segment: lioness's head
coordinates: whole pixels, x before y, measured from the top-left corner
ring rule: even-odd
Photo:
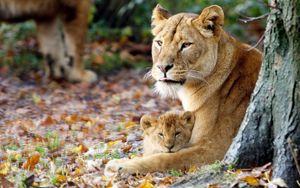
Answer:
[[[216,5],[205,8],[200,15],[185,13],[176,14],[172,16],[170,13],[159,5],[153,10],[152,21],[152,32],[154,36],[152,47],[153,66],[151,72],[152,77],[156,80],[156,90],[163,96],[167,96],[176,97],[178,89],[183,85],[187,83],[202,82],[213,72],[218,58],[218,44],[222,30],[222,26],[224,22],[224,14],[222,8]]]
[[[195,121],[195,115],[188,111],[187,112],[177,113],[172,112],[168,112],[162,115],[158,118],[152,117],[153,116],[144,115],[141,120],[141,125],[144,132],[144,141],[146,141],[145,147],[155,148],[150,153],[166,153],[175,152],[186,147],[190,140]]]

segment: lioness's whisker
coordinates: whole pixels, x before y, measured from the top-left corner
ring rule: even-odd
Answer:
[[[152,80],[153,78],[151,72],[151,70],[149,71],[144,75],[143,80]]]
[[[186,71],[175,71],[175,74],[182,74],[186,73]]]
[[[187,77],[195,79],[202,81],[208,85],[209,85],[209,84],[203,75],[203,74],[198,71],[193,70],[189,70]]]

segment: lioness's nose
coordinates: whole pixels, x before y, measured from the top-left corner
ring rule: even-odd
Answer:
[[[157,66],[163,73],[167,73],[172,67],[173,69],[174,64],[168,64],[164,65],[157,65]]]

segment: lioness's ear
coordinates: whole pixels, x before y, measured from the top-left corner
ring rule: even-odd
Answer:
[[[145,130],[152,126],[155,121],[155,118],[151,116],[147,115],[146,115],[142,116],[142,117],[140,121],[141,126],[143,130]]]
[[[158,26],[161,25],[163,25],[166,21],[171,15],[168,11],[158,4],[154,9],[152,15],[152,24],[151,22],[152,31],[153,35],[156,35],[159,30],[160,30]]]
[[[194,125],[195,121],[195,117],[194,113],[193,113],[189,111],[185,111],[182,115],[182,119],[184,120],[186,125],[192,128]]]
[[[194,26],[199,29],[200,33],[205,37],[219,36],[221,29],[224,23],[224,13],[221,7],[216,5],[212,5],[204,9],[198,18],[196,18],[193,22]]]

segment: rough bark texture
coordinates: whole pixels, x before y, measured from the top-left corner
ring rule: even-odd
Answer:
[[[300,157],[299,152],[295,147],[300,145],[300,62],[300,0],[276,0],[271,3],[277,8],[272,8],[271,13],[268,19],[268,23],[265,35],[266,36],[264,54],[265,54],[264,61],[259,79],[251,100],[251,102],[240,130],[238,134],[226,155],[224,161],[227,163],[234,163],[239,167],[254,167],[272,161],[273,167],[273,178],[279,177],[283,178],[290,187],[298,187],[296,181],[300,179],[299,174],[296,167],[295,160],[299,161]],[[293,144],[288,144],[288,140],[291,140]],[[295,156],[293,158],[292,151]]]
[[[298,187],[296,180],[300,181],[300,176],[297,170],[296,160],[299,164],[300,158],[299,148],[300,144],[300,0],[273,0],[270,14],[265,35],[264,61],[257,84],[251,99],[250,104],[238,134],[234,140],[224,159],[225,163],[235,164],[239,168],[259,166],[271,161],[273,165],[273,178],[283,178],[290,188]],[[188,181],[176,185],[175,187],[198,186],[204,185],[202,177],[195,177]]]

